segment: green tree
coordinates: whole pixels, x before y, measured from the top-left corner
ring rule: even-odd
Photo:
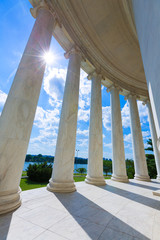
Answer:
[[[108,160],[103,160],[103,170],[106,174],[106,177],[108,173],[112,173],[112,161]]]
[[[145,147],[145,150],[150,151],[154,152],[153,151],[153,147],[152,140],[150,137],[147,141],[148,146],[149,145],[146,149]]]
[[[45,182],[49,181],[50,178],[52,173],[52,166],[50,163],[48,166],[47,162],[43,162],[45,163],[35,164],[37,163],[33,164],[30,164],[27,169],[27,175],[30,180],[38,182]]]
[[[79,168],[75,170],[77,171],[76,172],[80,173],[81,175],[86,173],[86,169],[84,168]]]
[[[28,154],[27,153],[25,160],[27,162],[31,162],[32,160],[32,155]]]
[[[148,169],[149,176],[154,179],[155,177],[156,179],[157,173],[156,167],[155,163],[154,154],[146,154],[147,165]],[[145,149],[146,151],[150,151],[153,152],[153,147],[152,140],[150,137],[147,141],[147,144],[150,145],[146,148]]]
[[[135,172],[134,165],[134,161],[130,159],[126,159],[126,164],[127,174],[129,179],[133,179],[134,177]]]

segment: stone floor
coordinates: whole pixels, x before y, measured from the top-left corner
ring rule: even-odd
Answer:
[[[126,183],[120,183],[109,180],[108,179],[106,187],[99,187],[87,184],[83,182],[76,183],[77,188],[77,192],[66,194],[56,194],[49,192],[44,188],[35,189],[22,192],[22,199],[23,203],[21,207],[14,212],[0,216],[0,240],[29,240],[33,239],[38,240],[87,240],[91,239],[96,240],[128,240],[149,239],[160,240],[160,197],[152,195],[152,191],[160,189],[160,184],[155,180],[151,182],[140,182],[133,180],[128,184]]]

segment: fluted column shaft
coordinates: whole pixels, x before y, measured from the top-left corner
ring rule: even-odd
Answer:
[[[78,107],[79,91],[80,71],[81,57],[80,51],[74,48],[68,53],[69,58],[69,62],[67,74],[62,106],[60,122],[55,154],[52,176],[49,183],[47,187],[48,190],[54,192],[72,192],[76,190],[73,179],[73,178],[75,151],[76,138],[77,122]]]
[[[114,86],[107,90],[110,91],[111,103],[111,115],[112,135],[112,163],[113,169],[112,180],[123,182],[128,182],[128,179],[126,171],[125,156],[124,146],[123,137],[122,123],[121,114],[120,102],[119,95],[119,88]]]
[[[133,154],[135,170],[135,177],[133,177],[137,180],[146,181],[150,181],[148,174],[147,164],[145,154],[143,140],[140,122],[137,104],[136,97],[135,95],[129,95],[128,98],[130,112],[131,128],[132,140]]]
[[[88,169],[87,176],[85,182],[90,184],[99,185],[105,185],[106,183],[103,176],[103,152],[102,131],[102,109],[101,88],[101,80],[102,76],[101,75],[94,72],[92,76],[91,77],[92,81],[91,92],[91,101],[90,116],[89,137],[89,146],[88,165]]]
[[[153,146],[154,153],[156,166],[157,172],[158,176],[157,174],[157,179],[160,180],[160,153],[157,146],[157,133],[155,127],[152,111],[151,106],[149,101],[148,100],[146,104],[148,111],[149,121],[151,134]]]
[[[28,42],[24,52],[7,99],[0,119],[0,213],[4,213],[12,210],[18,207],[21,204],[19,192],[20,193],[19,185],[30,136],[34,118],[40,91],[45,68],[45,64],[43,58],[44,52],[49,50],[54,24],[54,19],[47,7],[43,8],[40,6],[37,10],[37,18]]]
[[[132,0],[132,8],[134,16],[134,22],[136,27],[137,35],[139,43],[143,64],[145,74],[146,82],[148,86],[148,92],[152,109],[156,131],[157,132],[158,144],[159,152],[160,150],[160,91],[159,93],[160,85],[160,76],[159,72],[160,68],[159,58],[160,54],[160,46],[159,42],[160,36],[160,30],[159,26],[160,22],[160,16],[159,12],[160,6],[160,0],[149,1],[151,0]]]

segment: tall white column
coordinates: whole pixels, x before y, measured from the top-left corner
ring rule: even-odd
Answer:
[[[85,180],[85,182],[90,184],[97,185],[104,185],[106,184],[105,180],[103,176],[103,152],[102,131],[102,109],[101,88],[101,78],[102,78],[101,74],[97,74],[95,71],[91,76],[87,77],[92,80],[91,93],[91,101],[90,116],[89,137],[89,148],[88,163],[88,167],[87,176]]]
[[[108,92],[110,91],[111,101],[111,115],[112,135],[112,163],[113,169],[112,180],[123,182],[128,182],[128,179],[126,171],[125,156],[124,146],[123,137],[122,123],[121,114],[120,102],[119,95],[120,88],[117,86],[112,85],[111,87],[107,89],[107,93]]]
[[[76,138],[77,122],[78,106],[79,92],[80,70],[81,58],[81,54],[79,48],[73,47],[70,52],[66,53],[69,58],[69,62],[63,99],[60,122],[59,126],[59,130],[56,147],[52,176],[47,187],[48,190],[54,192],[72,192],[76,190],[73,178],[74,165],[75,151]]]
[[[146,104],[148,111],[149,121],[151,134],[153,146],[154,153],[156,166],[157,172],[158,176],[157,174],[157,179],[160,180],[160,153],[157,146],[157,135],[154,122],[151,106],[149,100],[146,101],[142,104]]]
[[[131,95],[131,93],[128,97],[129,107],[130,111],[131,129],[132,138],[133,154],[135,170],[135,175],[134,179],[144,181],[150,181],[150,179],[148,173],[147,165],[144,148],[143,140],[140,122],[137,104],[136,95]]]
[[[16,208],[21,205],[20,194],[20,190],[19,185],[29,140],[35,114],[43,77],[45,68],[45,64],[42,57],[45,51],[49,50],[50,43],[54,26],[54,19],[51,13],[45,4],[43,2],[32,11],[36,14],[37,18],[28,42],[24,52],[7,99],[0,119],[0,215]]]
[[[160,152],[160,89],[160,70],[159,72],[160,66],[160,46],[159,42],[160,36],[160,10],[159,12],[160,6],[160,0],[149,1],[151,0],[132,0],[132,3],[135,23],[139,42],[142,58],[148,89],[149,97],[152,109],[153,116],[158,139],[158,147]]]

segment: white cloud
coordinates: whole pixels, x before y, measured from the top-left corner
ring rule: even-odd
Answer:
[[[144,105],[143,106],[142,101],[139,101],[137,102],[138,106],[139,113],[140,119],[143,123],[144,122],[148,121],[148,111],[146,105]]]
[[[122,124],[124,128],[126,128],[130,127],[130,117],[129,108],[128,101],[127,101],[122,109],[121,113],[122,115]],[[148,114],[147,107],[143,105],[141,101],[137,101],[138,108],[139,114],[141,125],[142,127],[147,121],[148,123]]]
[[[124,141],[130,143],[132,143],[132,137],[131,133],[124,135]]]
[[[7,98],[7,94],[0,90],[0,106],[3,106]]]
[[[89,130],[88,129],[86,130],[82,130],[78,129],[77,132],[78,135],[83,135],[88,137],[89,135]]]
[[[85,122],[89,121],[90,112],[89,108],[88,110],[79,109],[78,112],[78,120],[84,121]]]
[[[55,110],[45,110],[41,107],[38,106],[36,112],[35,118],[34,121],[34,125],[38,127],[39,128],[51,128],[53,124],[54,125],[58,125],[59,121],[59,116],[60,112],[59,109],[55,108],[53,109]]]
[[[44,79],[43,87],[46,93],[52,98],[56,101],[57,100],[58,100],[62,101],[63,97],[64,88],[65,82],[66,77],[67,69],[60,68],[60,69],[57,68],[47,67],[45,72]]]
[[[127,101],[121,111],[122,119],[122,124],[124,128],[126,128],[130,127],[130,115],[129,110],[128,101]]]
[[[103,143],[104,148],[105,147],[112,148],[112,143]]]
[[[151,136],[150,131],[142,131],[142,133],[143,139],[148,140],[146,139],[151,138]]]
[[[105,106],[107,107],[102,107],[102,114],[103,124],[106,130],[109,131],[111,130],[111,107],[109,106]]]
[[[80,147],[84,147],[88,149],[88,138],[86,139],[78,139],[78,143],[77,146]]]

